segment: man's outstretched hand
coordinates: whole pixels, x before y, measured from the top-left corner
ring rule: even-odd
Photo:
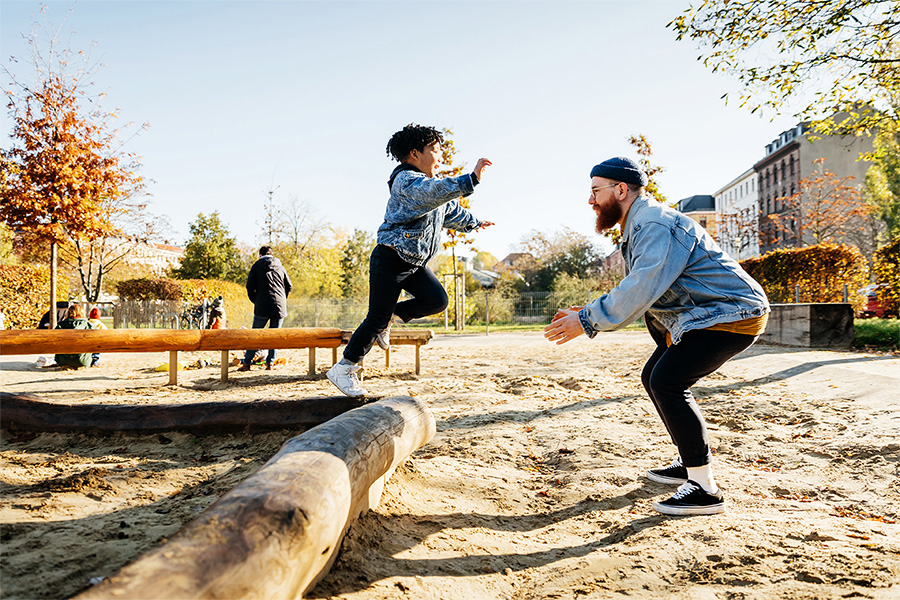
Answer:
[[[573,307],[569,309],[560,309],[554,316],[550,324],[544,328],[544,336],[550,341],[559,344],[565,343],[585,333],[579,321],[578,311],[582,307]]]

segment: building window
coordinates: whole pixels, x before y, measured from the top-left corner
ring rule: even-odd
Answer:
[[[701,227],[706,228],[707,224],[707,219],[705,216],[701,216],[700,218],[699,216],[699,222],[701,226]]]

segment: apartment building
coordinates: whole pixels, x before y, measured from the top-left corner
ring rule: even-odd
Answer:
[[[871,163],[857,160],[862,152],[872,151],[872,138],[864,136],[827,136],[813,140],[807,124],[803,123],[782,133],[766,147],[766,156],[754,165],[757,181],[759,212],[759,241],[761,254],[776,248],[794,247],[814,242],[810,239],[800,239],[805,212],[802,199],[798,207],[785,201],[798,191],[801,179],[808,178],[818,170],[828,170],[840,177],[853,176],[855,185],[863,185],[866,172]],[[778,228],[766,217],[771,214],[778,214],[786,227]],[[835,119],[840,120],[841,116],[836,114]],[[815,163],[820,159],[824,159],[823,163]]]
[[[717,241],[724,251],[737,260],[759,256],[758,216],[759,208],[756,170],[750,168],[714,193],[718,225]]]

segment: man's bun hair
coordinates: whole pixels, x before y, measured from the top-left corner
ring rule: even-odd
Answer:
[[[401,130],[393,134],[388,143],[386,149],[387,155],[393,157],[396,161],[401,161],[408,157],[413,150],[424,151],[425,147],[435,142],[441,143],[444,141],[442,132],[433,127],[420,125],[414,123],[410,123]]]

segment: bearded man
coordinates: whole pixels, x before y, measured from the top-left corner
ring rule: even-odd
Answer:
[[[622,235],[621,250],[627,274],[618,286],[586,306],[560,310],[543,332],[547,339],[561,345],[582,334],[594,339],[598,332],[617,330],[642,317],[657,347],[642,370],[642,382],[679,453],[670,465],[649,470],[645,476],[655,482],[680,486],[671,498],[653,504],[654,510],[667,515],[715,514],[725,511],[724,495],[714,480],[706,426],[690,387],[734,356],[751,346],[764,330],[770,308],[764,291],[694,220],[646,195],[647,176],[633,160],[616,156],[597,165],[591,171],[591,193],[588,202],[596,214],[596,228],[599,233],[620,224]]]

